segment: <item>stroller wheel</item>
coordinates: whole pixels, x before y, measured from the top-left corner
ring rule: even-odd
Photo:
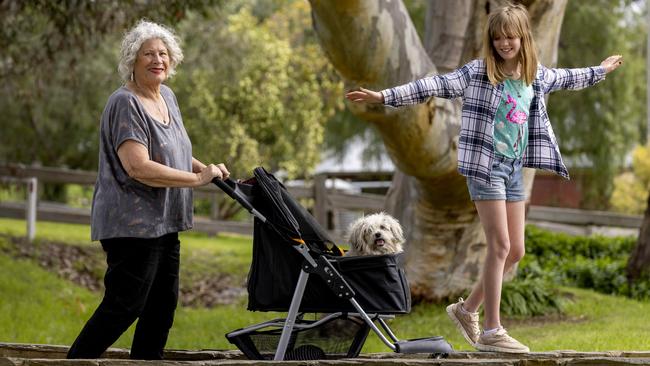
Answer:
[[[324,359],[326,358],[325,353],[322,349],[316,346],[312,345],[303,345],[292,350],[287,352],[284,359],[287,360],[313,360]]]

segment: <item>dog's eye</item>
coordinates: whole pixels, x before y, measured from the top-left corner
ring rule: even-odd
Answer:
[[[386,230],[386,227],[384,225],[380,225],[380,229],[382,230]]]

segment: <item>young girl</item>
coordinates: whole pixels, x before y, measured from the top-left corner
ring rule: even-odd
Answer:
[[[381,103],[395,107],[423,102],[433,96],[447,98],[463,97],[462,119],[458,152],[458,171],[467,178],[469,194],[476,207],[487,241],[487,252],[482,276],[467,298],[447,307],[447,313],[467,341],[480,351],[520,353],[529,352],[529,348],[508,335],[500,321],[500,302],[503,276],[524,256],[525,195],[522,174],[522,167],[550,170],[568,178],[546,110],[544,95],[560,89],[581,89],[595,84],[622,64],[622,57],[618,55],[608,57],[599,66],[576,69],[550,69],[538,64],[536,51],[531,32],[527,10],[523,6],[510,4],[490,14],[484,33],[483,59],[477,59],[448,74],[428,77],[400,86],[377,92],[361,88],[346,94],[347,99],[356,102]],[[484,304],[484,331],[479,330],[478,308]]]

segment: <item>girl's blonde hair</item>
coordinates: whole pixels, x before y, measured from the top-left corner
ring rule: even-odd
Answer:
[[[537,69],[537,52],[531,30],[528,12],[525,7],[519,4],[509,4],[490,13],[484,32],[483,47],[483,52],[486,64],[488,78],[494,86],[507,78],[504,68],[504,64],[503,60],[494,47],[492,40],[497,36],[501,36],[512,37],[521,39],[521,48],[518,56],[518,60],[521,65],[521,78],[529,86],[535,78]]]

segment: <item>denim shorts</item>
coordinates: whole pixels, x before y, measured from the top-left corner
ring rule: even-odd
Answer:
[[[494,159],[490,175],[490,179],[491,183],[487,184],[467,177],[467,184],[470,195],[472,201],[489,200],[522,201],[526,199],[522,170],[522,159],[512,159],[497,155]]]

